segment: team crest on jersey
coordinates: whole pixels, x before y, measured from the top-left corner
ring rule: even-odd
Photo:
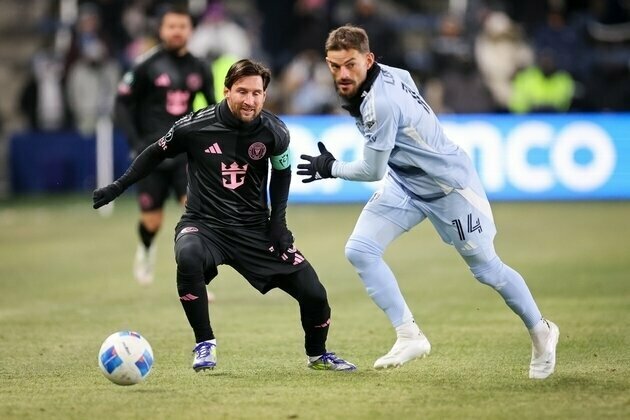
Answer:
[[[265,155],[266,151],[266,146],[261,142],[256,142],[249,146],[248,153],[249,157],[253,160],[258,160],[262,159]]]
[[[197,91],[201,87],[202,83],[202,78],[200,74],[196,73],[192,73],[187,76],[186,80],[186,84],[189,90],[193,91]]]

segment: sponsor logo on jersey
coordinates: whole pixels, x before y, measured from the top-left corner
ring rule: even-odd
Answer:
[[[222,180],[223,186],[229,189],[235,189],[243,185],[248,166],[248,164],[244,164],[241,168],[236,162],[234,162],[228,166],[221,161],[221,171],[223,179]]]
[[[248,153],[249,157],[253,160],[259,160],[263,158],[266,152],[266,147],[263,143],[259,142],[256,142],[249,146]]]
[[[188,111],[188,104],[191,94],[189,91],[183,90],[169,90],[166,94],[166,111],[170,114],[176,116],[182,115]]]

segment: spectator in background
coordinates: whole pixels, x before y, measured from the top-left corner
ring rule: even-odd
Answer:
[[[191,36],[188,46],[190,52],[198,57],[211,59],[227,54],[240,58],[249,57],[251,54],[251,42],[245,29],[227,17],[224,4],[217,2],[210,4],[207,8],[200,23],[197,26]],[[223,82],[221,79],[221,86],[223,90]]]
[[[123,54],[124,48],[131,40],[130,34],[124,24],[123,16],[129,4],[132,4],[138,1],[120,0],[90,0],[86,1],[78,0],[81,5],[80,8],[84,7],[83,4],[86,4],[93,9],[98,17],[99,25],[99,36],[107,45],[109,56],[114,58],[119,61],[124,59]],[[138,0],[145,3],[147,0]]]
[[[75,126],[82,135],[87,136],[94,135],[98,118],[112,115],[116,91],[116,86],[120,77],[120,69],[117,61],[110,57],[105,45],[99,39],[95,39],[82,45],[82,53],[78,60],[73,63],[69,70],[66,83],[66,90],[69,106],[74,118]]]
[[[378,9],[378,5],[376,0],[355,0],[354,5],[354,13],[353,24],[363,28],[370,34],[370,45],[378,60],[385,62],[393,66],[400,66],[404,65],[404,52],[402,46],[402,41],[397,33],[393,28],[391,23],[384,19]]]
[[[250,57],[252,52],[251,42],[247,31],[235,22],[229,19],[226,13],[224,5],[220,2],[213,2],[208,6],[201,21],[195,29],[188,44],[188,48],[192,54],[208,61],[214,75],[214,92],[216,98],[223,98],[224,79],[230,66],[239,59]]]
[[[489,91],[483,81],[475,65],[473,55],[469,56],[452,57],[441,72],[440,82],[441,86],[442,99],[440,112],[449,113],[485,113],[492,112],[496,109],[496,105]]]
[[[272,1],[264,0],[255,0],[258,14],[260,15],[261,25],[260,41],[262,49],[268,56],[267,61],[271,66],[272,73],[276,74],[280,74],[285,65],[291,60],[291,41],[294,29],[293,22],[295,0],[276,0]]]
[[[496,106],[475,65],[471,42],[466,39],[462,22],[459,18],[448,13],[440,20],[439,32],[430,45],[437,77],[430,79],[427,83],[426,92],[427,98],[436,112],[454,113],[473,113],[492,112]]]
[[[136,0],[127,5],[122,13],[121,24],[129,38],[129,42],[124,47],[120,57],[123,70],[127,70],[132,67],[137,58],[155,46],[158,42],[149,27],[149,22],[146,9],[145,1],[141,0]]]
[[[313,50],[307,50],[298,54],[287,66],[282,76],[282,95],[285,99],[284,109],[287,114],[327,114],[332,113],[338,102],[333,83],[331,82],[328,69],[325,63],[321,61],[319,53]]]
[[[291,41],[290,48],[292,55],[298,54],[303,51],[310,50],[320,51],[321,47],[321,39],[325,39],[332,24],[332,11],[334,7],[335,0],[296,0],[294,5],[293,22],[293,29],[290,40]]]
[[[301,52],[309,49],[318,51],[321,49],[320,40],[326,37],[331,26],[332,14],[337,0],[256,0],[257,9],[261,19],[261,45],[264,52],[270,56],[265,60],[271,64],[273,73],[280,74],[292,59]]]
[[[576,28],[568,24],[564,9],[563,2],[549,2],[554,6],[550,8],[543,23],[535,28],[532,35],[533,41],[533,48],[537,51],[546,51],[554,57],[554,66],[570,73],[575,77],[585,75],[588,67],[588,64],[584,52],[586,51],[584,43]]]
[[[27,119],[31,129],[38,131],[53,131],[71,127],[71,120],[63,90],[63,60],[49,50],[42,50],[34,55],[31,64],[31,72],[22,90],[20,97],[20,109]]]
[[[494,100],[500,110],[507,110],[511,96],[512,78],[517,71],[532,64],[533,60],[533,53],[531,48],[525,41],[520,31],[506,13],[493,10],[486,18],[483,23],[482,29],[475,39],[474,48],[475,57],[480,73]]]
[[[78,60],[82,53],[88,45],[96,41],[104,43],[108,51],[112,51],[113,49],[106,31],[103,30],[99,9],[97,5],[93,3],[84,3],[80,5],[78,17],[73,29],[72,40],[65,58],[65,73],[67,73],[69,68]]]
[[[554,53],[549,50],[542,50],[537,53],[537,65],[531,66],[518,72],[514,79],[512,94],[509,104],[509,110],[514,113],[549,112],[564,112],[569,110],[575,90],[574,80],[568,72],[558,69],[556,65]]]

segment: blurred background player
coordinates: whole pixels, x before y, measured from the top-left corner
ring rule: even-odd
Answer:
[[[330,322],[330,310],[326,291],[312,266],[293,245],[294,239],[286,224],[286,211],[291,179],[291,161],[289,153],[290,134],[285,124],[273,114],[263,110],[271,73],[264,65],[248,60],[240,60],[231,66],[225,80],[224,101],[178,120],[165,136],[148,146],[134,161],[124,175],[109,185],[94,192],[94,209],[111,202],[127,188],[148,174],[165,159],[181,155],[188,157],[189,169],[188,199],[185,212],[176,228],[175,249],[179,298],[195,336],[193,370],[214,369],[216,365],[216,340],[210,322],[205,286],[218,274],[217,267],[224,264],[232,267],[262,294],[278,287],[298,301],[309,368],[317,370],[352,371],[357,367],[325,349]]]
[[[212,75],[208,65],[188,52],[187,43],[191,35],[193,26],[192,18],[186,8],[172,5],[161,14],[159,25],[159,36],[161,44],[148,51],[134,68],[125,74],[118,88],[116,111],[117,123],[126,133],[131,150],[136,155],[166,132],[176,120],[193,110],[197,110],[215,102]],[[186,202],[186,157],[182,155],[174,159],[167,159],[148,176],[137,184],[138,201],[141,213],[138,229],[140,238],[135,257],[133,270],[136,280],[143,285],[153,282],[156,253],[154,238],[163,223],[163,207],[171,189],[181,204]]]

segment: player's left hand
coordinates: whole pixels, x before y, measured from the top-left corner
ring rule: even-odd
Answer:
[[[272,223],[270,230],[270,237],[271,245],[268,250],[275,256],[284,262],[295,265],[303,261],[304,259],[294,245],[294,238],[291,231],[284,224],[276,223]]]
[[[270,237],[271,245],[270,250],[275,256],[280,256],[293,246],[294,238],[291,231],[290,231],[285,224],[279,223],[271,223],[270,230]]]
[[[328,151],[322,142],[318,142],[318,147],[320,152],[319,156],[302,155],[299,157],[309,163],[302,163],[297,166],[298,170],[296,174],[309,177],[302,180],[303,183],[309,183],[320,179],[329,178],[333,178],[332,173],[332,167],[335,160],[334,156]]]

